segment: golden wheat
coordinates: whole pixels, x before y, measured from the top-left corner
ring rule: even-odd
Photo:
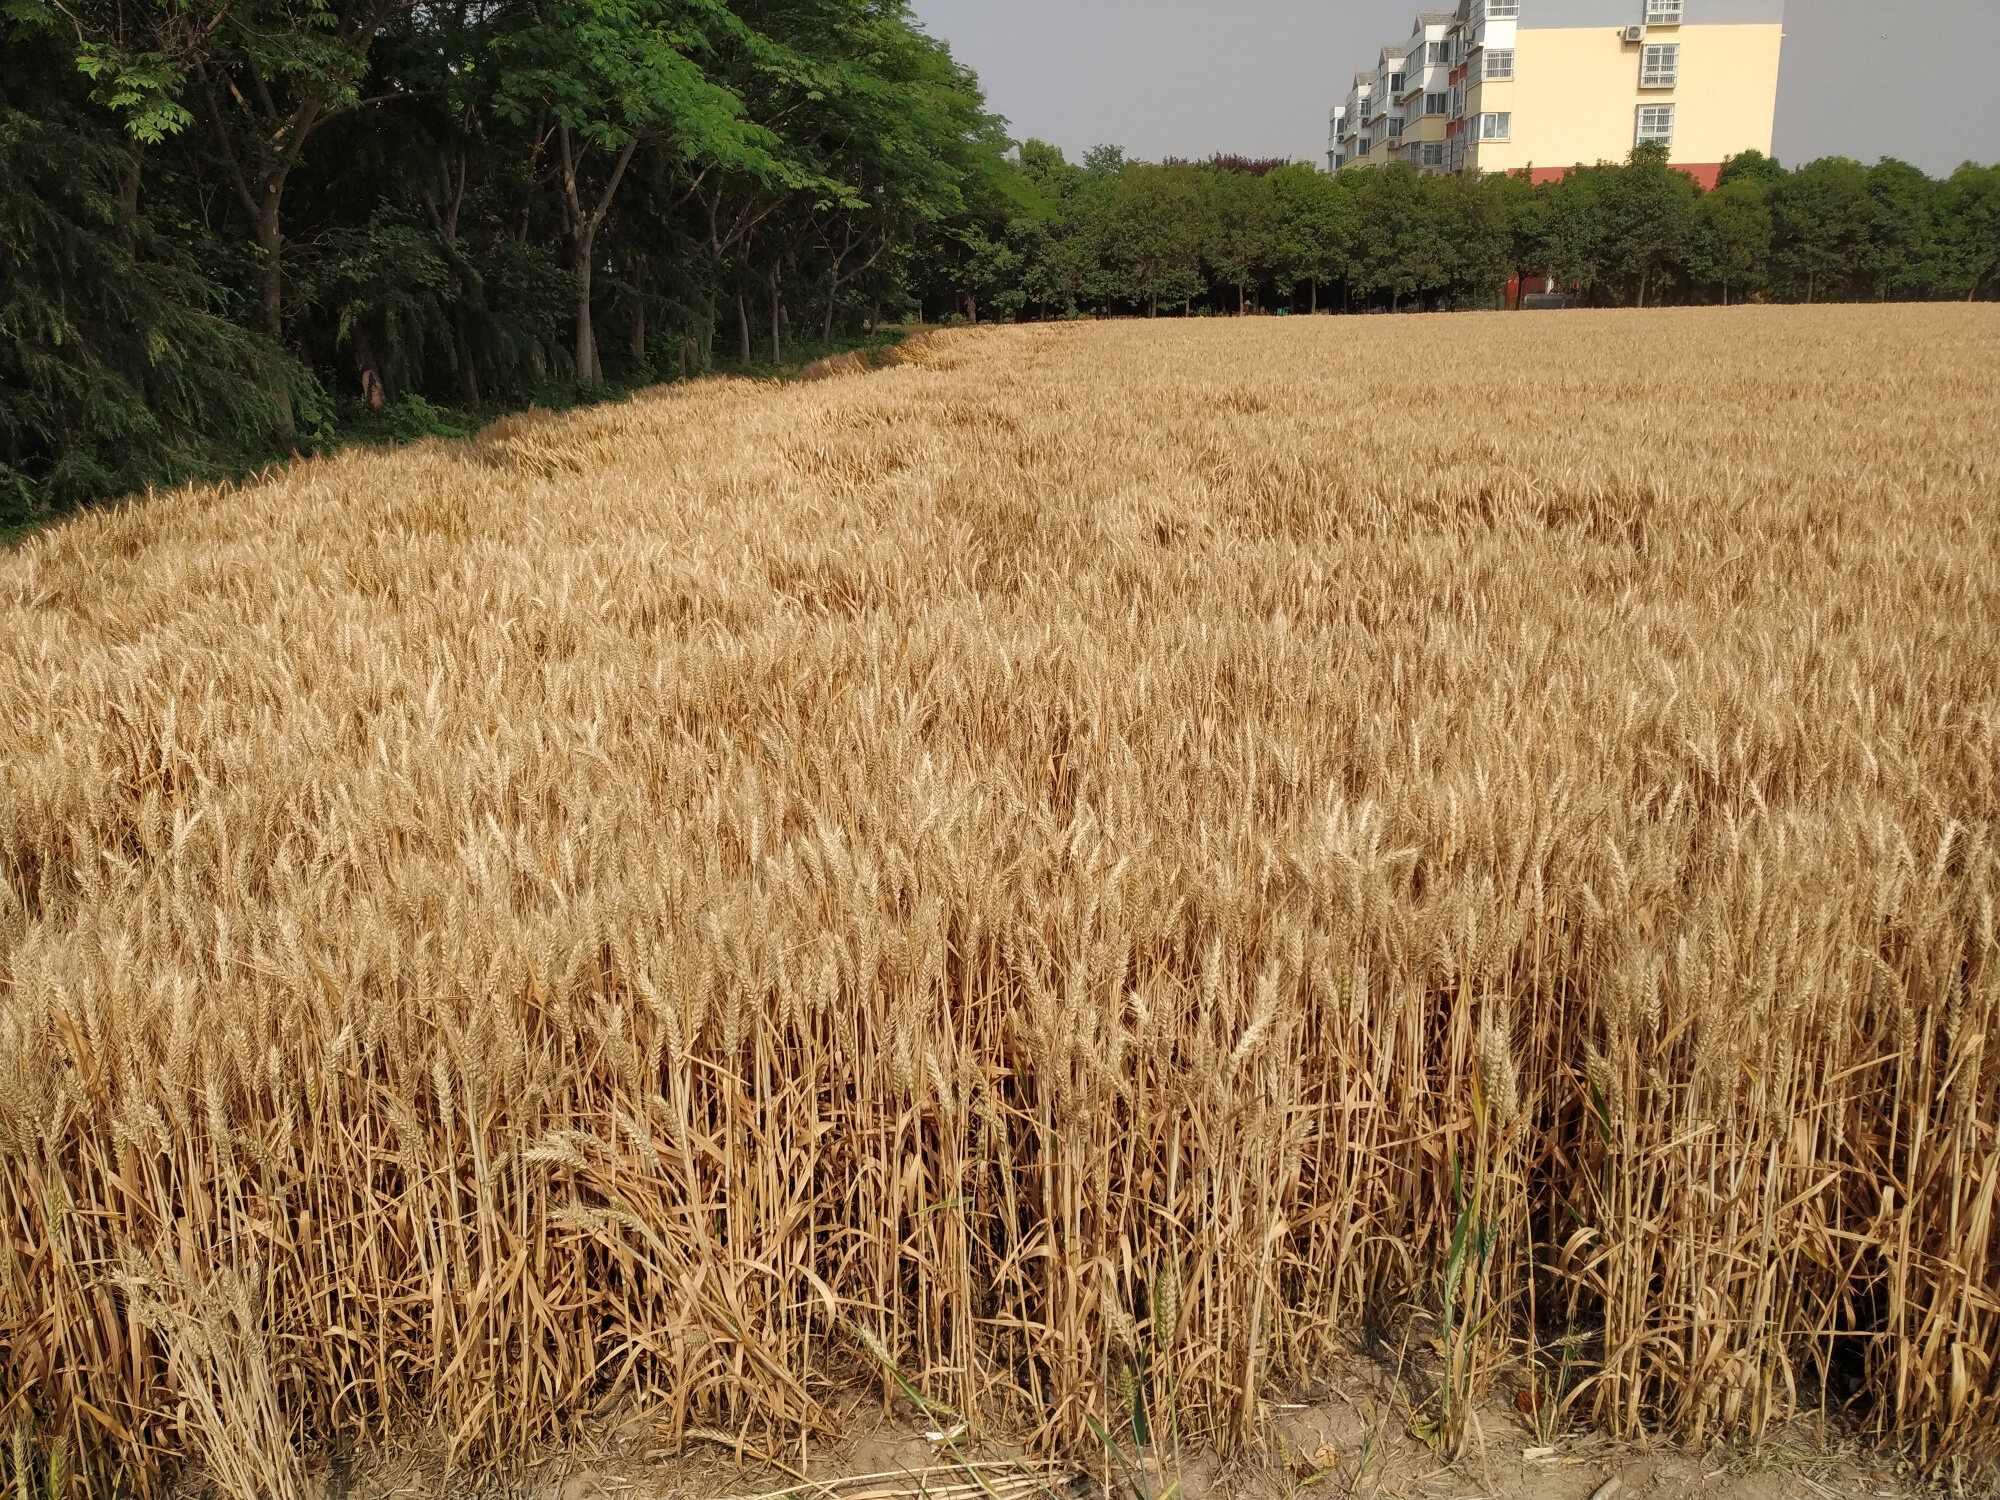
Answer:
[[[325,1446],[429,1421],[463,1453],[504,1451],[620,1401],[767,1452],[836,1424],[836,1385],[879,1371],[856,1329],[941,1402],[1061,1445],[1104,1416],[1140,1341],[1165,1350],[1188,1437],[1241,1443],[1270,1391],[1303,1384],[1370,1319],[1440,1306],[1459,1164],[1474,1157],[1496,1209],[1486,1370],[1531,1337],[1582,1336],[1572,1414],[1699,1437],[1756,1428],[1857,1371],[1870,1421],[1930,1462],[1990,1458],[2000,1431],[1996,896],[2000,891],[2000,571],[1995,564],[2000,327],[1988,307],[1126,323],[977,330],[805,386],[706,382],[568,416],[512,418],[473,442],[302,462],[246,488],[190,490],[64,524],[0,559],[0,1425],[57,1442],[98,1488],[152,1489],[184,1450],[230,1495],[297,1496]]]

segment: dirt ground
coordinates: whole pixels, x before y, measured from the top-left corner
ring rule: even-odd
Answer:
[[[1894,1457],[1868,1451],[1833,1423],[1801,1418],[1754,1446],[1720,1446],[1695,1454],[1666,1443],[1622,1444],[1595,1433],[1561,1433],[1546,1441],[1499,1396],[1479,1413],[1484,1445],[1454,1464],[1409,1434],[1392,1372],[1358,1357],[1329,1382],[1331,1394],[1319,1402],[1267,1404],[1266,1439],[1259,1450],[1222,1464],[1206,1454],[1186,1455],[1178,1472],[1144,1474],[1146,1495],[1157,1498],[1178,1478],[1177,1500],[1610,1500],[1822,1500],[1850,1496],[1905,1497],[1955,1495],[1977,1500],[2000,1498],[2000,1475],[1961,1473],[1940,1483],[1923,1481]],[[1135,1500],[1131,1483],[1114,1469],[1028,1466],[1011,1460],[1002,1444],[956,1445],[978,1468],[978,1478],[908,1415],[883,1417],[871,1398],[858,1398],[843,1442],[780,1455],[736,1453],[712,1433],[668,1454],[644,1416],[598,1428],[575,1449],[539,1455],[508,1470],[447,1476],[436,1456],[412,1446],[366,1459],[337,1490],[336,1500],[404,1500],[417,1496],[517,1500],[976,1500]]]

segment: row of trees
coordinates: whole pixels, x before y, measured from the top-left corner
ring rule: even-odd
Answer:
[[[1282,308],[1299,311],[1492,305],[1511,277],[1547,278],[1586,301],[1617,306],[1772,298],[1796,301],[1964,298],[1993,295],[2000,270],[2000,168],[1966,165],[1942,183],[1893,159],[1869,167],[1832,157],[1791,172],[1755,151],[1726,163],[1715,191],[1704,192],[1657,147],[1641,147],[1626,164],[1583,168],[1538,184],[1529,176],[1427,177],[1400,166],[1330,175],[1305,165],[1219,159],[1202,165],[1133,163],[1106,149],[1070,165],[1055,148],[1030,140],[1020,153],[1020,170],[1036,190],[1037,206],[1016,219],[986,295],[987,304],[1039,316],[1082,310],[1140,312]]]
[[[2000,269],[2000,169],[1967,166],[1942,183],[1902,164],[1824,160],[1789,174],[1755,153],[1734,160],[1708,194],[1651,150],[1554,181],[1424,178],[1402,167],[1330,176],[1305,165],[1231,158],[1151,164],[1102,147],[1074,164],[1040,141],[1013,150],[970,73],[913,23],[904,0],[4,0],[0,5],[0,524],[165,480],[225,472],[326,439],[337,409],[441,404],[481,409],[767,357],[909,316],[984,318],[1490,305],[1511,275],[1544,275],[1596,302],[1987,296]]]
[[[471,408],[753,356],[896,312],[1020,210],[1006,195],[1026,190],[973,77],[913,23],[899,0],[9,0],[0,9],[0,521],[176,477],[217,472],[310,443],[340,399],[390,405],[413,395]]]

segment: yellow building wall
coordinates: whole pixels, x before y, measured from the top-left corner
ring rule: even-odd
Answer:
[[[1716,163],[1747,149],[1770,153],[1782,33],[1780,25],[1736,24],[1651,29],[1650,41],[1680,43],[1679,83],[1671,90],[1638,88],[1642,52],[1611,27],[1523,29],[1517,33],[1514,80],[1480,84],[1469,92],[1466,114],[1503,109],[1512,112],[1512,140],[1506,143],[1480,142],[1476,164],[1481,171],[1558,167],[1626,159],[1633,145],[1639,105],[1672,103],[1677,107],[1671,160],[1691,165]]]

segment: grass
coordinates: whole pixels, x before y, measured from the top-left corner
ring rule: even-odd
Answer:
[[[1265,1394],[1306,1383],[1361,1325],[1421,1309],[1441,1331],[1435,1358],[1411,1343],[1414,1411],[1443,1441],[1496,1377],[1558,1385],[1565,1424],[1752,1440],[1853,1364],[1853,1418],[1925,1467],[1973,1470],[1995,1454],[2000,1092],[2000,580],[1994,568],[1999,326],[1987,306],[1113,323],[961,330],[906,347],[894,369],[797,383],[695,382],[569,413],[510,416],[471,441],[329,454],[239,489],[187,490],[43,530],[0,561],[0,1427],[97,1490],[158,1491],[184,1453],[227,1495],[301,1496],[328,1447],[428,1422],[467,1460],[559,1435],[582,1413],[636,1404],[671,1438],[722,1432],[765,1454],[836,1426],[842,1385],[901,1378],[975,1431],[1026,1430],[1036,1453],[1143,1455],[1257,1440]]]

